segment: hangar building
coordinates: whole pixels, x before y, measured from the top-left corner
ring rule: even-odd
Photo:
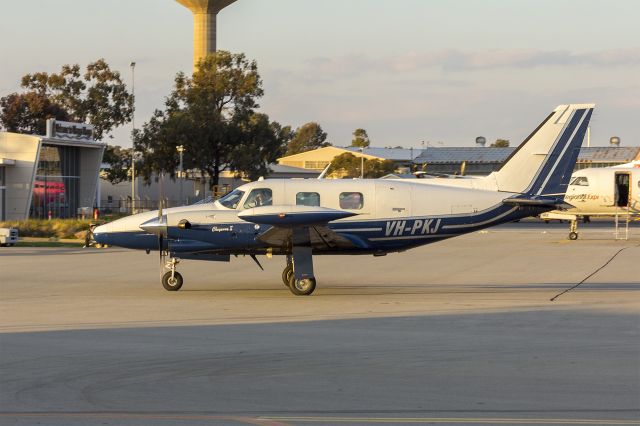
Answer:
[[[92,126],[84,124],[64,122],[48,119],[46,127],[46,135],[35,135],[6,132],[0,132],[0,220],[25,220],[29,218],[63,218],[76,217],[81,209],[89,210],[95,205],[97,180],[102,157],[106,144],[92,139]]]

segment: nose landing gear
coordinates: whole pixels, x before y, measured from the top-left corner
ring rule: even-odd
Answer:
[[[166,268],[171,270],[163,274],[162,279],[162,284],[164,288],[168,291],[179,291],[183,284],[183,278],[181,274],[176,271],[176,266],[181,260],[177,258],[172,258],[166,262],[165,267]]]

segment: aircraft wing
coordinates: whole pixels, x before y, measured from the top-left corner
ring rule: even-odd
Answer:
[[[327,227],[318,225],[309,227],[309,232],[310,242],[312,247],[319,247],[335,249],[342,248],[354,248],[363,246],[356,241],[353,241],[339,234]],[[274,247],[285,247],[291,244],[293,236],[293,228],[276,227],[272,227],[257,238],[267,245]]]
[[[342,248],[350,248],[360,246],[357,242],[337,233],[326,226],[329,222],[357,215],[358,213],[316,206],[283,205],[279,206],[266,206],[248,209],[238,214],[240,218],[246,221],[258,224],[269,225],[273,226],[257,238],[264,243],[276,247],[290,246],[296,232],[304,229],[305,240],[308,229],[308,242],[313,247]]]
[[[238,217],[246,221],[258,224],[262,224],[283,227],[309,226],[325,224],[332,221],[357,215],[357,213],[348,211],[316,206],[288,205],[265,206],[248,209],[239,213]]]

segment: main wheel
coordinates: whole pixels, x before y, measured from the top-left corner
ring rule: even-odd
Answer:
[[[569,237],[570,240],[577,240],[578,238],[578,233],[576,232],[570,232]]]
[[[173,278],[172,276],[171,270],[163,275],[162,280],[162,284],[164,288],[168,291],[178,291],[182,287],[183,283],[183,278],[180,273],[174,271]]]
[[[313,293],[316,287],[316,282],[315,278],[295,279],[294,274],[291,274],[289,281],[289,288],[292,293],[297,296],[307,296]]]
[[[289,264],[290,265],[287,265],[283,271],[282,276],[283,283],[288,287],[290,286],[290,279],[293,274],[293,265]]]

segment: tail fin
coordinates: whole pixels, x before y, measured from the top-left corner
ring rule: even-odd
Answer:
[[[558,106],[509,157],[501,167],[494,175],[499,191],[519,193],[534,196],[560,195],[564,194],[574,168],[595,104],[571,104]]]

